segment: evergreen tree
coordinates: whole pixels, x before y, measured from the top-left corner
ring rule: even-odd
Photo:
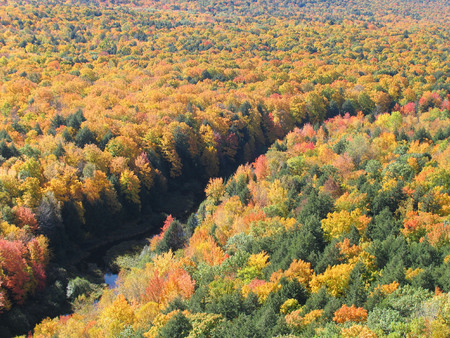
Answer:
[[[192,330],[192,325],[188,318],[180,312],[176,313],[160,331],[158,335],[159,338],[169,338],[180,337],[180,338],[188,336],[190,331]]]
[[[401,284],[405,282],[405,266],[402,258],[398,255],[395,255],[382,270],[381,276],[378,280],[378,284],[382,285],[391,283],[395,281],[399,282]]]
[[[96,142],[95,136],[93,132],[87,127],[83,127],[83,128],[79,130],[75,137],[75,141],[76,145],[82,148],[87,144],[92,144]]]
[[[38,135],[42,135],[43,133],[38,122],[36,122],[34,129],[37,133]]]
[[[0,143],[0,157],[1,155],[4,159],[8,159],[13,156],[11,152],[11,149],[9,148],[4,140],[3,139]]]
[[[357,307],[362,307],[367,299],[367,294],[363,277],[367,274],[367,270],[362,262],[358,262],[355,267],[352,271],[349,278],[349,282],[348,291],[346,292],[345,303],[349,306],[354,305]]]
[[[177,219],[171,222],[169,227],[165,233],[160,243],[158,244],[157,249],[158,252],[166,252],[170,250],[175,251],[182,248],[185,244],[186,238],[183,226]]]
[[[65,150],[62,144],[60,143],[58,143],[57,147],[53,153],[55,156],[59,158],[60,157],[64,155],[65,154]]]
[[[70,127],[75,128],[73,129],[78,130],[80,127],[82,122],[86,121],[86,120],[81,109],[78,109],[76,113],[70,114],[67,118],[67,126]]]
[[[54,130],[58,128],[63,125],[65,125],[66,121],[65,121],[64,117],[59,114],[57,114],[51,119],[51,123],[50,125],[52,130]]]

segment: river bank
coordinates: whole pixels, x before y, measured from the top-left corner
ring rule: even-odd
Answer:
[[[167,215],[170,214],[181,221],[185,221],[191,213],[195,211],[204,197],[204,182],[190,181],[176,187],[161,195],[158,208],[154,208],[152,213],[141,215],[137,220],[125,222],[119,229],[108,233],[100,238],[95,238],[85,241],[71,251],[67,258],[63,261],[52,261],[49,265],[47,271],[47,285],[44,290],[38,291],[28,299],[25,304],[14,306],[11,310],[0,315],[0,338],[27,334],[39,322],[48,317],[54,317],[72,313],[71,300],[68,296],[67,288],[69,281],[78,277],[87,280],[98,290],[108,287],[105,281],[105,275],[118,273],[118,267],[114,266],[114,260],[121,255],[139,252],[148,243],[148,239],[159,232]]]

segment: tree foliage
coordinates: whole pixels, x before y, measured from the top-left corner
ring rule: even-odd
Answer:
[[[440,323],[441,317],[421,316],[427,332],[414,332],[413,326],[381,328],[369,311],[380,311],[409,324],[410,313],[382,308],[377,287],[394,284],[448,291],[449,201],[448,147],[450,102],[448,76],[448,3],[444,1],[313,1],[186,1],[182,0],[26,1],[7,0],[0,8],[0,194],[1,226],[0,310],[8,309],[44,285],[49,244],[58,259],[74,247],[121,229],[122,221],[137,220],[145,211],[152,210],[167,187],[179,186],[190,180],[208,184],[206,200],[187,226],[176,220],[167,220],[160,235],[152,239],[150,261],[123,273],[117,295],[105,295],[96,314],[83,313],[43,323],[36,332],[46,335],[76,336],[129,335],[136,332],[158,335],[161,330],[186,334],[190,323],[192,331],[241,333],[254,336],[298,334],[312,335],[316,326],[325,325],[324,335],[339,331],[341,323],[331,323],[334,313],[345,304],[368,309],[369,330],[363,322],[344,328],[354,332],[410,330],[403,335],[428,335]],[[177,296],[197,300],[172,322],[173,313],[163,311]],[[310,298],[317,308],[281,314],[279,309],[288,299],[296,299],[301,307]],[[66,321],[74,332],[59,331]],[[429,297],[420,301],[441,301]]]

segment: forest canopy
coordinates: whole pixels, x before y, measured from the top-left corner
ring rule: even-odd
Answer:
[[[443,130],[450,130],[449,111],[441,108],[430,108],[425,112],[407,112],[402,108],[397,112],[380,114],[374,119],[360,113],[356,116],[345,115],[332,118],[316,129],[310,124],[295,129],[252,163],[241,166],[228,180],[213,177],[206,188],[207,198],[184,225],[169,215],[161,231],[139,255],[121,260],[122,269],[115,289],[105,291],[97,305],[92,305],[93,299],[87,300],[74,315],[45,320],[35,328],[35,336],[55,335],[60,336],[80,335],[99,336],[135,335],[147,337],[203,336],[220,337],[317,336],[374,337],[392,334],[403,335],[445,336],[450,333],[448,317],[450,302],[449,159],[448,137],[442,137]]]
[[[200,326],[221,334],[244,326],[255,336],[274,329],[273,335],[315,332],[351,334],[368,332],[411,332],[426,325],[428,331],[448,329],[448,317],[411,316],[420,310],[392,305],[396,297],[413,297],[416,304],[448,310],[448,213],[449,197],[448,150],[450,97],[448,3],[444,1],[245,1],[120,0],[90,1],[7,1],[0,8],[0,312],[7,312],[45,288],[49,262],[66,260],[84,245],[123,229],[123,224],[147,216],[157,209],[160,196],[193,179],[206,186],[206,199],[188,222],[167,219],[162,233],[152,239],[147,257],[122,273],[120,287],[103,295],[92,324],[81,313],[44,322],[35,330],[45,336],[49,330],[64,337],[66,327],[93,330],[90,334],[106,335],[129,331],[167,336],[178,330],[191,335]],[[398,326],[384,328],[379,316],[391,316]],[[123,318],[112,319],[114,307],[123,307]],[[138,289],[131,291],[127,283],[139,283]]]

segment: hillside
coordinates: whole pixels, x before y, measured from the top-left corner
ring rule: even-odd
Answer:
[[[341,218],[363,218],[368,229],[387,205],[394,229],[409,219],[427,229],[401,235],[419,240],[429,231],[429,244],[439,252],[435,265],[444,269],[445,248],[438,232],[446,233],[447,174],[444,155],[436,166],[444,172],[420,191],[396,183],[414,179],[438,152],[438,144],[445,155],[449,104],[449,6],[447,1],[293,1],[177,1],[173,0],[25,1],[6,0],[0,6],[0,328],[11,325],[13,332],[25,333],[39,317],[68,312],[61,304],[73,299],[67,296],[70,264],[87,251],[127,234],[156,233],[161,225],[153,220],[165,213],[183,217],[197,205],[209,180],[215,178],[207,189],[207,199],[186,226],[174,221],[182,239],[153,240],[152,250],[181,249],[191,236],[196,236],[196,225],[215,217],[215,209],[227,195],[239,195],[240,204],[230,208],[252,208],[258,202],[250,197],[252,179],[248,166],[237,170],[249,178],[228,179],[240,165],[256,160],[261,164],[278,147],[290,149],[295,127],[313,134],[302,152],[314,151],[322,127],[322,144],[337,148],[340,164],[323,154],[310,178],[327,176],[326,188],[328,208],[323,210],[315,226],[331,212],[330,227]],[[268,199],[257,217],[279,217],[298,229],[307,219],[297,216],[300,197],[292,195],[290,183],[302,194],[312,193],[305,182],[283,182],[283,171],[254,198]],[[366,123],[371,132],[338,143],[341,130],[334,130],[331,124],[349,120]],[[378,160],[381,167],[373,161],[373,180],[380,180],[381,194],[371,181],[354,183],[369,160]],[[207,240],[220,253],[225,252],[230,229]],[[433,272],[427,288],[446,290],[441,281],[445,272]],[[336,232],[332,231],[316,244],[317,258],[334,239]],[[379,147],[387,147],[381,159],[376,150],[366,153],[379,135],[387,137]],[[249,255],[265,252],[271,267],[288,268],[272,262],[272,249],[261,244],[260,251],[247,251]],[[328,266],[302,256],[319,275]],[[396,155],[402,159],[385,178],[384,169]],[[362,252],[374,238],[366,237],[359,228]],[[350,197],[344,209],[334,206],[347,193]],[[207,258],[206,250],[202,258],[221,265],[221,256]],[[297,175],[302,179],[304,164],[297,161]],[[385,197],[399,202],[371,204]],[[408,158],[411,147],[423,157]],[[404,142],[405,153],[390,146]],[[283,165],[283,156],[279,155],[280,170],[292,170]],[[270,280],[269,269],[257,278]],[[394,137],[376,131],[386,127]],[[270,239],[280,247],[285,238]],[[332,178],[344,169],[345,179]],[[388,194],[390,184],[397,187],[393,196]],[[363,185],[372,186],[373,191],[360,190]],[[287,256],[285,265],[299,256]],[[211,205],[211,188],[217,200]],[[23,308],[31,302],[32,314]],[[351,186],[361,192],[354,197]],[[277,198],[287,199],[278,206]],[[352,237],[351,245],[360,244]],[[415,169],[404,169],[405,163]],[[364,281],[372,285],[376,279]]]
[[[410,104],[391,114],[380,114],[374,120],[363,115],[335,117],[316,129],[309,124],[290,133],[252,164],[242,166],[225,182],[222,178],[211,179],[206,190],[207,198],[185,225],[168,216],[161,234],[153,238],[140,255],[123,260],[117,288],[105,291],[98,303],[82,302],[75,314],[45,321],[35,328],[35,336],[81,336],[208,337],[332,336],[336,334],[348,337],[375,337],[389,334],[442,337],[449,334],[450,248],[449,214],[450,192],[448,139],[450,128],[448,101],[436,96],[432,106],[420,101],[417,114]]]

